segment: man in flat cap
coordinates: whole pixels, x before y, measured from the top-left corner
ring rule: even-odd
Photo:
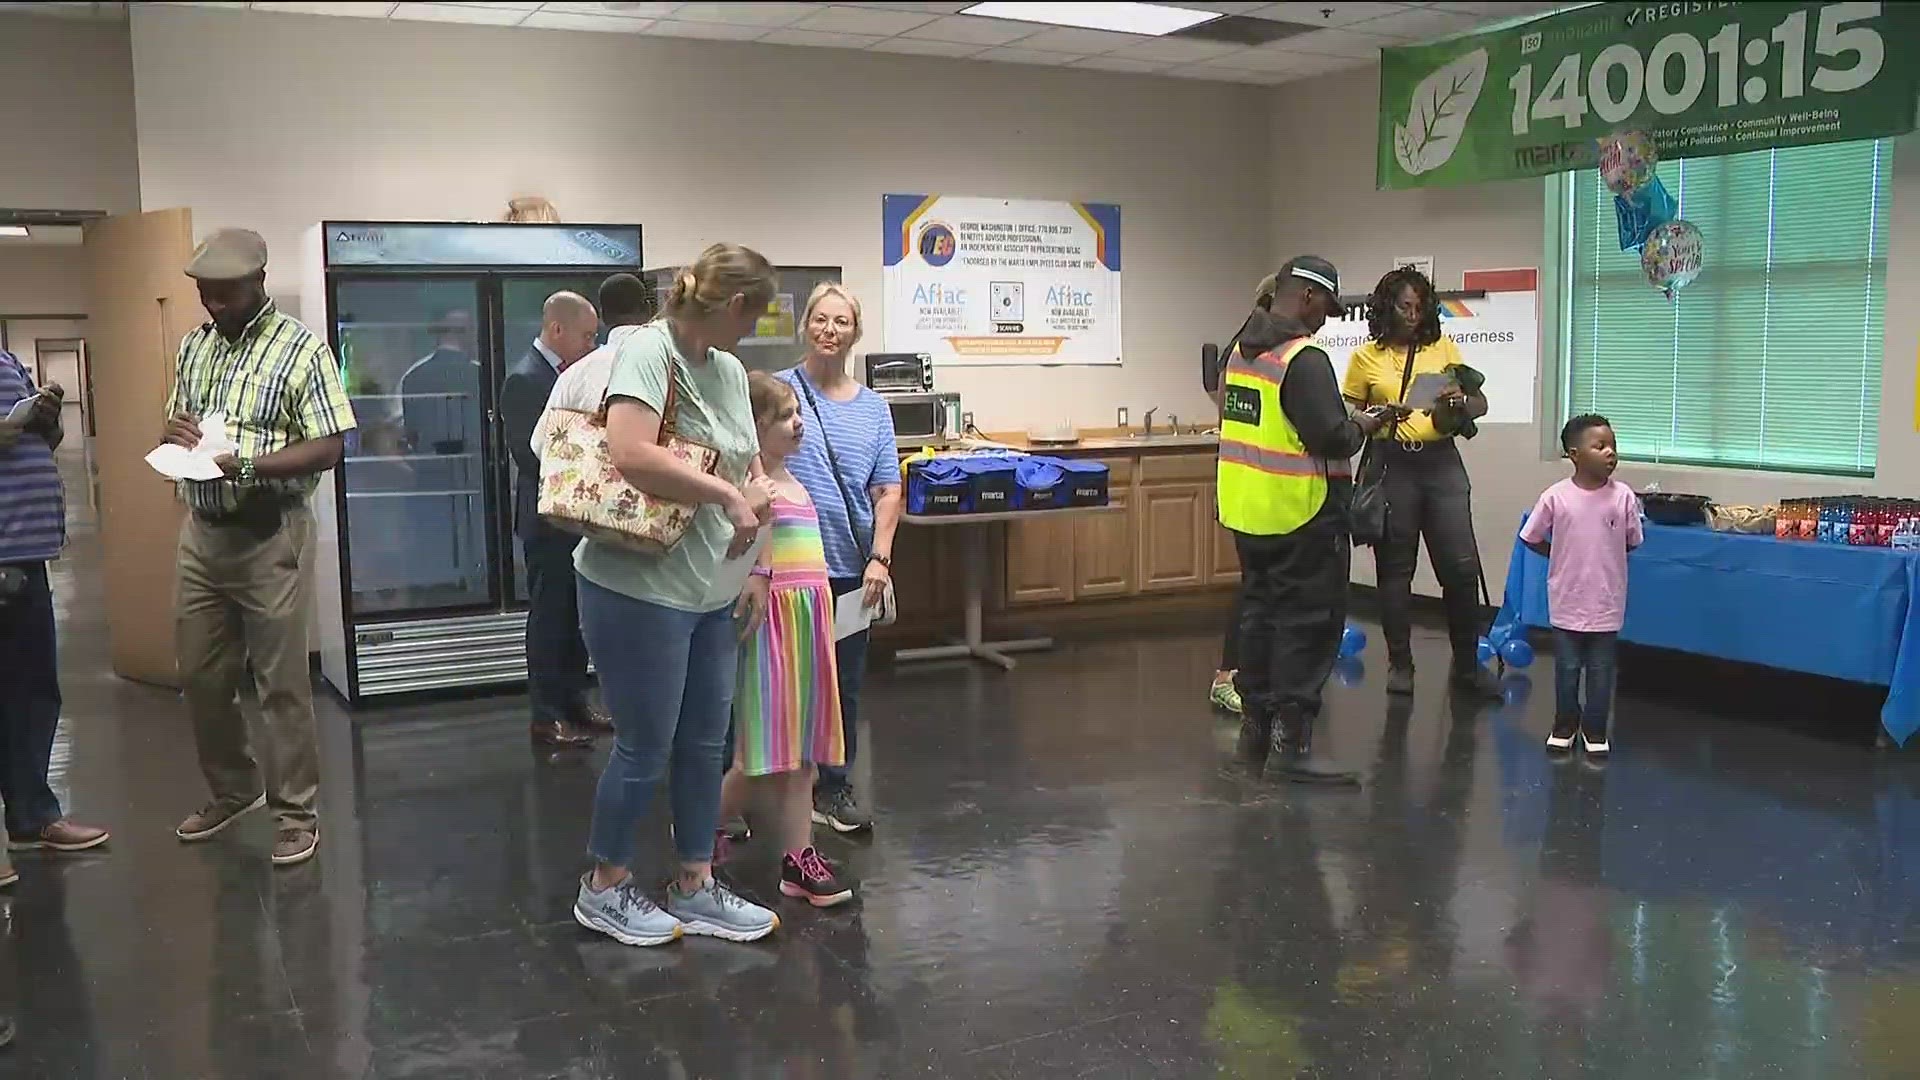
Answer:
[[[344,433],[356,426],[339,368],[324,340],[279,310],[264,290],[267,247],[258,233],[223,228],[197,248],[184,271],[195,280],[210,321],[188,334],[180,345],[164,440],[192,449],[202,440],[202,419],[221,413],[237,449],[217,458],[223,479],[180,482],[189,513],[181,532],[176,620],[178,659],[202,768],[213,798],[175,830],[181,841],[209,840],[247,811],[270,805],[278,821],[272,861],[279,866],[304,862],[317,851],[318,760],[308,661],[307,619],[314,526],[308,503],[319,476],[342,459]],[[252,741],[240,699],[257,700],[260,722]]]

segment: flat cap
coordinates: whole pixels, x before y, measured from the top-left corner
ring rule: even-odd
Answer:
[[[235,228],[225,228],[212,233],[196,248],[185,269],[186,275],[198,280],[224,281],[245,279],[262,271],[266,267],[268,254],[265,242],[259,234],[250,230]]]

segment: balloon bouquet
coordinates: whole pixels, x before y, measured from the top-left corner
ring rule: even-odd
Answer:
[[[1643,270],[1649,282],[1670,299],[1699,275],[1703,264],[1703,240],[1700,230],[1691,222],[1675,217],[1679,206],[1655,173],[1659,154],[1651,138],[1641,131],[1626,131],[1598,138],[1598,169],[1603,182],[1614,195],[1621,251],[1639,250]]]

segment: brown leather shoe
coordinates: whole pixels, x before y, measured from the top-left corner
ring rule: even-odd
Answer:
[[[87,850],[105,844],[111,836],[107,829],[84,825],[62,818],[48,825],[36,835],[10,838],[8,846],[11,850],[49,850],[61,852],[75,852]]]
[[[594,740],[591,734],[581,731],[569,724],[562,721],[534,722],[530,728],[530,737],[535,744],[549,746],[567,748],[587,748],[593,745]]]
[[[216,798],[200,810],[186,818],[176,829],[176,835],[181,841],[192,842],[210,839],[226,828],[243,815],[265,806],[267,796],[263,793],[243,802],[237,800]]]
[[[594,734],[615,734],[615,729],[613,719],[610,714],[596,707],[589,706],[581,708],[578,724]]]

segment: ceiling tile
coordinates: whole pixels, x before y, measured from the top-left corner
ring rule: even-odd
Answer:
[[[264,2],[257,0],[250,6],[257,11],[379,18],[386,18],[396,5],[391,3]]]
[[[1021,47],[1086,55],[1110,52],[1148,39],[1140,35],[1075,28],[1056,28],[1048,28],[1019,42]]]
[[[918,12],[933,14],[955,14],[973,5],[974,0],[964,0],[957,2],[923,3],[905,2],[862,2],[862,0],[845,0],[844,6]]]
[[[1210,2],[1210,0],[1154,0],[1167,5],[1228,15],[1239,15],[1249,13],[1261,8],[1274,6],[1266,2]]]
[[[507,26],[521,22],[530,13],[521,9],[438,3],[399,3],[392,12],[390,18],[407,20]]]
[[[1219,42],[1162,37],[1139,40],[1123,48],[1113,51],[1112,55],[1136,59],[1163,61],[1173,63],[1191,63],[1228,54],[1244,47],[1239,45]]]
[[[668,16],[686,4],[675,2],[547,2],[540,7],[543,12],[599,14],[631,18],[656,18]]]
[[[1369,60],[1378,58],[1381,47],[1398,44],[1393,40],[1344,29],[1325,29],[1294,36],[1268,44],[1265,48],[1300,53],[1327,55]]]
[[[529,28],[624,33],[642,33],[654,25],[654,20],[645,18],[625,18],[617,16],[543,10],[532,13],[521,25]]]
[[[994,48],[978,54],[973,58],[997,62],[1052,66],[1063,66],[1083,57],[1075,54],[1030,49],[1023,46]]]
[[[883,40],[871,46],[868,51],[878,51],[912,55],[952,57],[964,57],[976,55],[983,47],[975,44],[920,40],[908,38],[892,38]]]
[[[1514,2],[1510,3],[1488,2],[1442,2],[1423,5],[1440,10],[1505,18],[1550,10],[1554,8],[1574,5],[1556,3]]]
[[[1308,69],[1317,58],[1300,54],[1286,53],[1269,47],[1251,49],[1202,62],[1202,66],[1230,68],[1252,71],[1299,71]]]
[[[667,19],[656,20],[647,32],[652,35],[713,40],[726,40],[745,41],[758,39],[769,31],[770,27],[717,23],[689,22]]]
[[[880,36],[824,32],[793,27],[786,27],[773,30],[757,40],[764,43],[809,47],[832,47],[854,49],[863,49],[884,39]]]
[[[1004,45],[1033,35],[1042,28],[1036,24],[968,16],[947,16],[908,31],[903,36],[911,38],[971,43],[982,45]]]
[[[1350,25],[1349,29],[1402,41],[1424,41],[1465,30],[1492,20],[1486,17],[1434,9],[1411,9]]]
[[[677,20],[710,23],[721,23],[770,27],[790,25],[805,17],[823,10],[826,5],[815,3],[731,3],[704,2],[682,4],[672,15]]]
[[[235,9],[246,9],[251,5],[243,0],[236,2],[232,0],[161,0],[167,6],[190,6],[212,8]],[[41,6],[37,4],[29,5],[22,4],[13,6]]]
[[[1115,72],[1144,74],[1161,71],[1169,65],[1155,62],[1114,56],[1092,56],[1077,61],[1068,66]]]
[[[1335,2],[1331,0],[1308,0],[1308,2],[1293,2],[1265,5],[1249,13],[1257,17],[1319,27],[1339,27],[1409,11],[1409,4],[1378,2]]]
[[[823,10],[812,14],[793,24],[801,29],[825,32],[863,34],[881,37],[893,36],[929,22],[937,16],[929,13],[904,12],[844,6],[831,6]]]

